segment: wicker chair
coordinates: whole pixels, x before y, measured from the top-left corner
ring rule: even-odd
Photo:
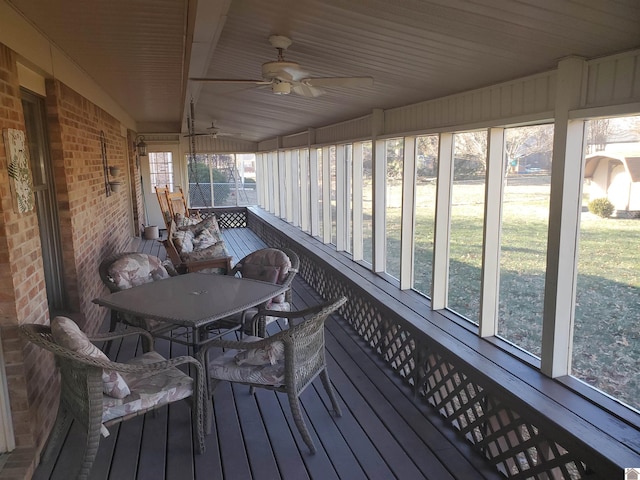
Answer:
[[[143,284],[164,279],[178,274],[169,262],[163,262],[157,257],[139,252],[120,252],[112,255],[104,259],[99,266],[99,274],[102,281],[112,293]],[[115,331],[118,322],[151,331],[159,326],[159,322],[155,320],[142,318],[127,314],[111,311],[110,324],[110,331]],[[105,348],[107,352],[110,345]]]
[[[112,362],[100,352],[99,356],[93,352],[89,354],[81,349],[71,349],[61,345],[66,342],[54,340],[55,328],[54,323],[60,320],[73,322],[65,317],[58,317],[52,321],[52,327],[34,324],[20,326],[21,333],[30,341],[54,354],[60,374],[61,383],[58,413],[42,459],[45,463],[51,460],[63,441],[70,421],[74,419],[86,428],[87,437],[83,452],[78,452],[79,462],[77,473],[73,478],[84,479],[88,477],[97,453],[101,434],[108,435],[106,427],[145,413],[181,399],[191,400],[193,430],[195,437],[196,450],[200,453],[205,451],[203,410],[205,398],[204,371],[199,361],[189,356],[176,357],[168,360],[152,350],[125,363]],[[126,378],[126,396],[114,397],[104,394],[105,373],[115,375],[114,371]],[[140,335],[147,340],[143,344],[149,346],[152,340],[149,333],[140,329],[128,329],[125,333],[100,335],[90,339],[81,334],[86,344],[100,351],[88,341],[105,341],[132,335]],[[175,368],[180,365],[189,365],[195,374],[195,379]]]
[[[304,389],[319,375],[323,385],[329,396],[336,416],[341,416],[341,410],[328,375],[325,358],[324,324],[327,317],[346,302],[346,298],[342,297],[305,310],[290,312],[277,312],[277,315],[287,318],[289,322],[288,328],[265,339],[257,337],[244,337],[242,341],[214,340],[199,352],[199,358],[207,368],[209,384],[209,395],[212,395],[215,388],[220,381],[229,381],[251,386],[251,392],[256,388],[264,388],[286,393],[288,398],[295,423],[304,441],[313,455],[316,449],[303,418],[299,398]],[[210,349],[215,347],[227,349],[222,355],[209,360]],[[293,319],[309,317],[296,325]],[[269,315],[270,311],[261,311],[260,315]]]
[[[300,261],[298,255],[293,251],[287,248],[280,249],[272,248],[265,248],[253,252],[239,261],[229,273],[231,275],[277,283],[289,287],[285,293],[271,300],[263,307],[273,311],[290,311],[292,299],[291,285],[295,276],[299,270]],[[263,337],[266,335],[266,326],[279,318],[285,318],[280,315],[257,315],[259,308],[246,310],[242,315],[242,319],[238,319],[252,335]]]

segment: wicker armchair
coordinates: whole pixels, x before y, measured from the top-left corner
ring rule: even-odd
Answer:
[[[120,252],[112,255],[104,259],[99,266],[99,274],[102,281],[112,293],[150,282],[162,280],[178,274],[169,262],[163,262],[157,257],[147,254],[135,252]],[[153,319],[147,319],[111,310],[109,331],[115,331],[118,322],[150,331],[159,328],[163,323]],[[110,343],[104,348],[108,353]]]
[[[300,262],[298,255],[292,250],[288,249],[265,248],[253,252],[239,261],[229,273],[229,275],[237,275],[248,278],[276,283],[289,287],[286,292],[271,300],[263,307],[271,311],[285,312],[291,310],[292,296],[291,285],[295,276],[299,270]],[[264,337],[266,333],[266,326],[279,318],[286,318],[281,315],[257,315],[259,309],[255,308],[245,311],[242,315],[242,319],[237,319],[254,335]],[[250,326],[249,322],[253,322]]]
[[[288,328],[265,339],[257,337],[244,337],[242,341],[214,340],[199,352],[199,358],[207,367],[210,396],[220,381],[229,381],[251,386],[251,392],[256,388],[264,388],[286,393],[288,398],[295,423],[304,441],[312,454],[316,451],[315,446],[304,421],[299,400],[299,396],[319,374],[323,385],[329,396],[336,416],[341,416],[341,410],[328,375],[325,358],[324,324],[327,317],[346,302],[346,298],[342,297],[305,310],[290,312],[277,312],[277,315],[287,318],[289,322]],[[209,352],[214,346],[229,350],[215,358],[209,360]],[[294,325],[294,319],[308,318]],[[262,311],[259,315],[269,315],[270,311]]]
[[[70,348],[66,341],[56,340],[56,324],[74,322],[66,317],[56,317],[52,322],[52,327],[34,324],[23,325],[19,327],[22,334],[30,341],[54,354],[60,374],[60,399],[57,417],[49,438],[42,460],[47,463],[61,446],[70,420],[74,419],[86,428],[87,437],[83,452],[77,452],[80,457],[77,473],[73,478],[84,479],[88,477],[97,453],[101,434],[108,435],[106,427],[182,399],[190,400],[192,405],[192,419],[196,449],[200,454],[205,450],[203,408],[205,399],[204,370],[199,361],[187,355],[167,360],[151,349],[147,352],[125,363],[112,362],[89,341],[105,341],[132,335],[147,337],[144,345],[151,345],[151,335],[142,329],[129,329],[124,333],[102,335],[89,339],[73,324],[87,345],[97,351],[91,351],[81,348]],[[121,375],[121,380],[126,382],[124,392],[121,385],[117,396],[112,389],[107,396],[105,374],[110,381],[114,375]],[[176,367],[180,365],[189,365],[195,374],[193,379]]]

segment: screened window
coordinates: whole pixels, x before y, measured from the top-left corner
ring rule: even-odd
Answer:
[[[344,177],[345,187],[346,204],[342,207],[345,211],[346,227],[346,237],[345,248],[347,252],[352,253],[353,251],[353,171],[353,145],[349,144],[344,146],[345,172],[345,179]]]
[[[404,139],[390,139],[385,142],[385,179],[386,183],[385,200],[385,216],[386,260],[386,273],[397,279],[400,279],[400,256],[401,246],[400,242],[402,219],[402,174],[404,147]]]
[[[236,154],[237,170],[237,192],[236,196],[237,200],[237,205],[241,206],[256,205],[257,203],[256,180],[256,154]]]
[[[310,232],[310,191],[309,168],[310,162],[308,149],[302,149],[299,153],[300,179],[300,208],[301,228],[308,233]]]
[[[436,185],[438,158],[438,148],[439,140],[438,135],[429,135],[416,137],[416,156],[415,203],[414,212],[415,216],[414,245],[413,284],[412,288],[425,295],[429,296],[431,291],[435,209],[436,197]]]
[[[373,264],[373,174],[372,151],[372,141],[362,143],[362,230],[363,256],[363,261],[369,264]],[[355,196],[359,192],[354,192]]]
[[[545,278],[550,189],[550,180],[553,140],[553,125],[541,125],[506,129],[504,155],[504,186],[502,202],[502,214],[500,260],[498,335],[537,356],[541,355],[542,324]]]
[[[193,157],[189,154],[187,158],[190,204],[194,208],[199,207],[222,206],[253,205],[257,204],[256,177],[255,173],[256,167],[256,159],[255,154],[197,154]]]
[[[640,409],[640,316],[640,190],[638,173],[640,165],[640,117],[593,119],[586,124],[584,178],[580,227],[579,251],[572,361],[572,374],[589,384],[620,399],[635,408]]]
[[[454,134],[454,158],[450,234],[450,241],[448,307],[474,323],[479,322],[484,205],[487,146],[487,131],[483,130]]]
[[[331,226],[331,245],[337,245],[337,179],[336,156],[336,145],[329,147],[328,151],[329,155],[328,162],[329,160],[329,193],[330,197],[329,199]]]
[[[317,166],[318,192],[317,190],[318,198],[318,203],[316,207],[314,207],[318,209],[318,225],[319,227],[318,232],[322,238],[322,234],[324,225],[323,205],[324,201],[323,176],[323,163],[325,160],[323,157],[323,151],[320,147],[317,150]]]

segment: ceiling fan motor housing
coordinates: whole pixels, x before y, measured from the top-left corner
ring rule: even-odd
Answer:
[[[282,75],[285,69],[297,70],[301,69],[300,68],[299,64],[295,62],[285,61],[274,61],[270,62],[267,62],[262,65],[262,75],[264,79],[271,80],[277,78]]]

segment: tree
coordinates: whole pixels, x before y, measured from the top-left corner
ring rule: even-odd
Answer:
[[[487,143],[487,130],[472,131],[464,132],[455,134],[454,141],[455,152],[454,157],[454,178],[462,178],[483,175],[486,169]]]
[[[585,136],[586,138],[587,152],[589,154],[605,150],[607,145],[612,143],[627,142],[633,141],[637,142],[640,135],[640,116],[634,116],[630,117],[610,118],[596,119],[588,121]]]
[[[541,125],[510,128],[505,131],[505,152],[507,165],[512,161],[518,162],[518,160],[527,157],[537,156],[541,158],[545,158],[550,162],[553,145],[553,125]]]
[[[418,179],[425,179],[425,177],[434,177],[437,175],[438,153],[439,137],[436,135],[417,136],[416,146],[417,160],[416,170]]]

